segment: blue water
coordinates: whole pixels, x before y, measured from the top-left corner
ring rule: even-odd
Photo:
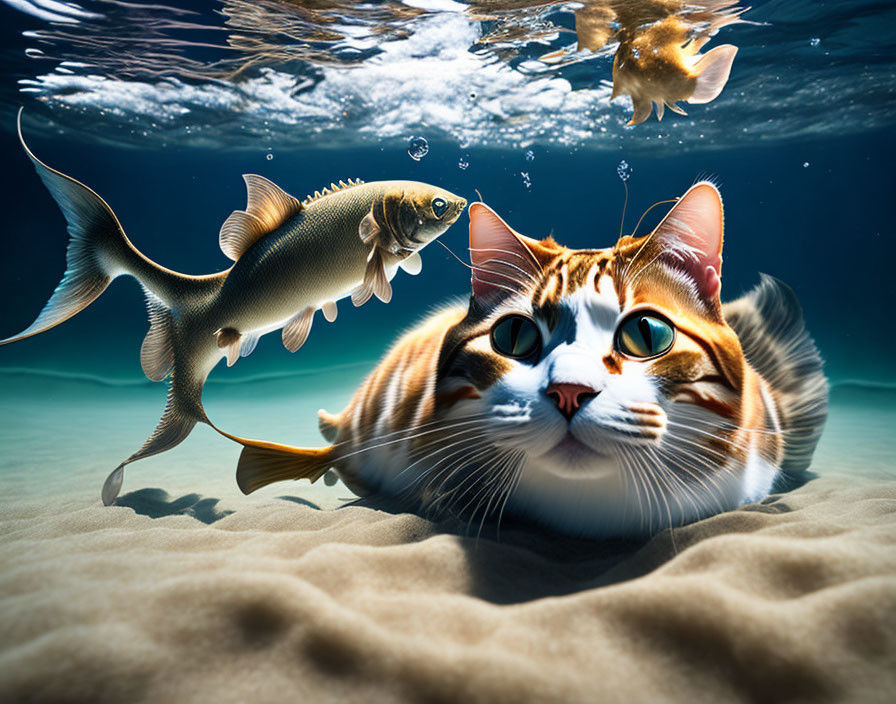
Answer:
[[[34,152],[50,164],[88,184],[110,203],[134,244],[149,257],[177,271],[202,275],[229,266],[217,243],[217,230],[231,211],[246,204],[241,173],[260,173],[299,196],[340,178],[413,178],[441,185],[472,200],[476,190],[519,231],[535,237],[550,234],[569,247],[609,247],[618,236],[625,192],[615,169],[623,158],[632,166],[626,233],[653,202],[681,194],[696,178],[710,176],[720,185],[726,208],[723,298],[734,298],[754,284],[760,271],[786,280],[798,292],[810,328],[826,359],[833,380],[896,383],[896,328],[882,317],[893,289],[890,203],[896,184],[892,165],[896,141],[890,132],[880,131],[860,136],[758,147],[678,153],[674,147],[631,153],[529,147],[536,158],[527,161],[524,150],[459,149],[456,144],[432,140],[428,155],[418,163],[408,156],[402,144],[379,148],[277,150],[272,161],[250,152],[169,147],[149,150],[61,138],[32,138]],[[277,335],[265,336],[255,353],[230,369],[216,368],[211,380],[244,377],[377,359],[397,335],[447,298],[468,296],[469,272],[436,244],[423,252],[424,267],[421,277],[398,274],[394,300],[387,306],[375,300],[358,310],[343,301],[336,324],[316,320],[309,343],[293,356],[284,351]],[[0,294],[6,303],[1,333],[10,335],[29,325],[62,275],[66,237],[64,221],[8,129],[1,137],[10,179],[1,194],[7,255],[0,262]],[[122,278],[79,317],[45,334],[0,350],[0,367],[46,368],[122,378],[141,378],[138,349],[146,330],[142,293],[132,279]],[[467,237],[465,216],[441,239],[456,252],[463,255]],[[665,212],[662,205],[647,215],[639,231],[648,231]],[[461,155],[470,164],[464,171],[457,166]],[[528,173],[531,186],[525,187],[522,172]]]
[[[890,319],[895,247],[891,234],[896,152],[896,22],[891,4],[870,2],[759,2],[743,17],[750,22],[722,29],[709,47],[728,41],[741,47],[728,84],[718,100],[630,128],[628,99],[608,101],[612,53],[550,68],[533,64],[539,55],[574,43],[572,12],[560,5],[541,3],[532,17],[507,14],[488,22],[469,19],[467,4],[442,0],[383,3],[385,16],[333,3],[325,29],[343,33],[340,41],[308,41],[321,27],[306,24],[290,35],[274,25],[246,27],[245,1],[165,6],[95,2],[56,6],[56,18],[45,17],[46,3],[0,3],[0,33],[6,65],[0,84],[0,141],[5,179],[0,195],[4,256],[0,258],[0,338],[16,333],[30,324],[63,274],[66,237],[64,220],[17,143],[14,112],[24,106],[24,130],[34,151],[43,161],[91,186],[112,206],[132,242],[150,258],[176,271],[203,275],[230,265],[218,247],[218,230],[230,212],[246,205],[242,173],[260,173],[299,198],[338,179],[416,179],[440,185],[473,201],[480,196],[517,229],[533,238],[550,234],[567,247],[610,247],[619,236],[625,193],[616,169],[623,160],[632,169],[623,231],[629,233],[651,203],[675,197],[699,178],[712,178],[721,188],[726,210],[723,299],[733,299],[757,283],[759,271],[775,275],[795,288],[835,388],[851,393],[834,435],[843,441],[873,405],[872,423],[887,419],[896,378],[896,328]],[[95,486],[122,457],[137,448],[154,426],[163,404],[164,387],[144,380],[138,351],[147,327],[142,293],[131,279],[121,278],[85,312],[43,335],[0,349],[0,378],[6,471],[41,471],[32,451],[47,437],[64,438],[92,432],[89,460],[51,455],[73,469],[89,462]],[[317,318],[307,345],[291,356],[274,333],[230,370],[220,365],[209,378],[209,404],[232,432],[281,433],[275,440],[315,442],[317,406],[336,410],[397,336],[438,305],[469,295],[469,271],[439,246],[424,251],[422,276],[397,275],[390,305],[374,300],[357,310],[344,300],[335,325]],[[227,447],[207,454],[231,476],[236,450],[198,432],[183,447]],[[463,258],[467,243],[465,215],[441,240]],[[871,434],[869,451],[878,459],[896,454],[887,438]],[[267,43],[267,57],[233,43],[239,33]],[[521,33],[505,45],[486,42],[491,33],[516,25]],[[424,137],[430,150],[418,161],[407,154],[410,138]],[[662,206],[647,214],[638,232],[648,232],[665,212]],[[263,13],[290,12],[288,3],[257,2]],[[537,42],[527,35],[547,26],[554,29]]]

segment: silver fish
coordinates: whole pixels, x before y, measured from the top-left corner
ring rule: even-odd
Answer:
[[[126,464],[172,449],[186,438],[198,421],[212,425],[201,404],[202,389],[209,372],[224,357],[229,365],[251,353],[261,335],[281,328],[284,345],[293,352],[307,340],[315,312],[320,308],[328,322],[336,319],[338,299],[349,296],[357,307],[375,296],[387,303],[392,296],[390,281],[400,267],[415,275],[421,267],[419,251],[455,223],[467,201],[443,189],[415,181],[339,182],[300,201],[260,175],[244,175],[249,198],[245,211],[233,211],[220,230],[220,247],[235,263],[225,271],[203,276],[184,275],[160,266],[139,252],[126,236],[113,211],[99,195],[81,183],[45,165],[29,150],[22,135],[20,110],[18,124],[20,142],[68,222],[67,272],[36,320],[20,334],[1,340],[1,346],[41,333],[74,316],[96,299],[116,276],[131,275],[143,286],[151,326],[141,346],[141,364],[146,377],[157,382],[171,376],[167,404],[158,426],[141,448],[111,472],[101,491],[104,504],[112,504],[119,493]]]

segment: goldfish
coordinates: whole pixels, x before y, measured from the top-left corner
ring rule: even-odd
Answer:
[[[719,96],[727,82],[738,47],[729,44],[718,46],[704,54],[699,53],[702,48],[722,26],[745,22],[740,16],[747,10],[737,6],[737,0],[698,0],[690,4],[679,0],[587,0],[575,10],[576,51],[601,52],[616,40],[612,73],[613,85],[611,100],[622,95],[630,95],[633,105],[633,113],[629,126],[648,120],[655,104],[658,121],[662,119],[666,106],[678,114],[686,114],[679,102],[695,104],[708,103]],[[570,56],[566,49],[544,54],[539,59],[548,64],[561,63]]]
[[[641,30],[629,40],[621,40],[613,62],[613,88],[611,99],[623,94],[631,95],[634,113],[628,125],[635,125],[645,121],[650,115],[655,104],[658,121],[663,119],[664,106],[681,115],[687,114],[677,103],[683,101],[694,104],[708,103],[718,97],[727,82],[737,49],[734,45],[721,45],[704,54],[699,53],[700,48],[709,40],[709,36],[689,38],[690,26],[676,17],[671,17]]]
[[[280,329],[284,346],[293,353],[307,340],[317,309],[330,323],[337,318],[337,300],[350,296],[354,306],[361,306],[374,296],[386,303],[392,298],[391,280],[400,268],[413,275],[421,270],[420,250],[441,235],[460,217],[467,200],[436,186],[408,180],[338,182],[300,201],[261,175],[244,174],[248,194],[246,210],[235,210],[222,225],[218,241],[223,252],[235,263],[225,271],[199,276],[180,274],[151,261],[131,243],[110,206],[89,187],[39,161],[23,139],[20,110],[17,130],[22,147],[67,220],[69,237],[64,277],[34,322],[19,334],[0,340],[2,346],[42,333],[71,318],[98,298],[113,279],[126,274],[136,279],[145,292],[150,328],[141,346],[140,359],[144,373],[152,381],[170,380],[166,407],[159,423],[142,447],[118,465],[106,479],[101,493],[104,504],[112,504],[121,490],[126,465],[176,447],[200,421],[229,437],[209,420],[202,406],[202,390],[209,373],[224,358],[229,366],[253,351],[261,335]]]

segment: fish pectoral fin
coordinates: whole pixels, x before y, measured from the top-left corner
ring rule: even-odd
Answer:
[[[234,328],[226,327],[218,330],[215,334],[217,347],[225,352],[228,367],[233,366],[240,356],[242,334]]]
[[[297,351],[306,341],[309,335],[313,320],[315,309],[309,306],[289,320],[282,330],[282,338],[284,346],[288,351],[293,352]]]
[[[328,322],[333,322],[336,320],[338,313],[338,309],[336,301],[326,301],[322,306],[322,311],[325,318]]]
[[[269,442],[251,440],[227,435],[244,446],[238,464],[236,477],[239,488],[245,494],[249,494],[262,487],[274,482],[307,478],[313,483],[326,473],[336,459],[336,450],[334,446],[323,448],[301,448]]]
[[[419,252],[414,252],[399,263],[399,267],[403,269],[407,273],[411,275],[416,275],[420,273],[422,269],[422,259]]]
[[[687,112],[681,107],[679,103],[674,102],[672,103],[667,103],[668,108],[675,113],[680,115],[687,116]]]
[[[356,307],[364,304],[374,295],[385,303],[390,302],[392,295],[392,290],[386,275],[383,258],[378,248],[374,248],[368,260],[363,281],[352,293],[352,302]]]
[[[694,66],[697,84],[692,95],[686,101],[693,104],[708,103],[715,99],[722,91],[728,80],[733,61],[738,50],[736,46],[730,45],[723,45],[714,48],[701,57]]]
[[[361,241],[365,244],[371,244],[380,233],[380,229],[371,211],[366,214],[359,224],[359,234]]]
[[[654,101],[656,112],[657,120],[662,121],[664,115],[665,105],[664,101],[660,100],[658,101]]]
[[[258,333],[248,333],[243,336],[240,349],[240,357],[248,357],[254,350],[256,347],[261,335]]]
[[[153,294],[148,289],[144,289],[147,302],[147,308],[150,321],[150,329],[147,333],[141,346],[140,356],[141,366],[147,378],[153,381],[161,381],[172,371],[174,364],[173,328],[171,311]]]

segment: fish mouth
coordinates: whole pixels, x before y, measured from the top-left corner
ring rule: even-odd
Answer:
[[[468,203],[467,199],[459,198],[454,205],[454,212],[449,221],[449,224],[454,224],[460,216],[462,214]]]

